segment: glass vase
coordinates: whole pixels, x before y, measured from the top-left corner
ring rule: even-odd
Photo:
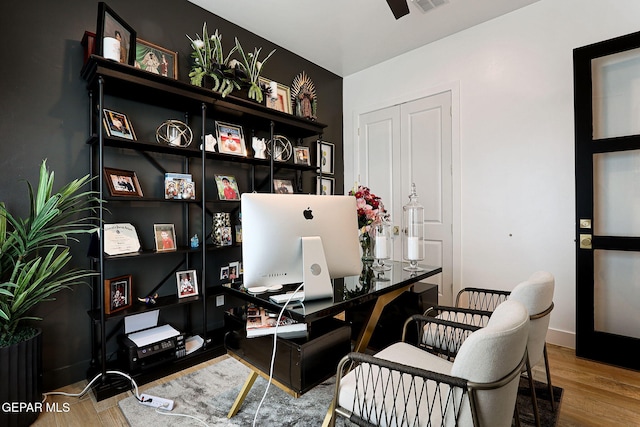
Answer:
[[[361,248],[361,257],[363,264],[369,264],[373,263],[374,259],[373,252],[373,240],[371,236],[368,231],[365,231],[360,233],[359,239]]]
[[[403,259],[410,264],[403,269],[412,272],[425,270],[418,266],[418,261],[424,260],[424,208],[418,202],[418,197],[416,191],[415,182],[412,186],[412,190],[409,196],[410,201],[407,205],[403,206]]]

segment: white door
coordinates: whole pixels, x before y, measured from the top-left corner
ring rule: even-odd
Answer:
[[[394,225],[400,228],[402,220],[402,206],[409,201],[408,197],[412,183],[416,184],[419,200],[425,209],[425,264],[443,267],[443,273],[428,279],[430,283],[438,283],[441,303],[451,303],[453,282],[453,217],[451,92],[449,91],[360,115],[359,119],[358,166],[356,174],[363,185],[369,186],[374,193],[380,196],[391,214]],[[400,238],[397,234],[394,240],[393,259],[401,260],[402,255]]]

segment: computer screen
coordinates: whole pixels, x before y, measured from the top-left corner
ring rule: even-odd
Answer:
[[[361,272],[361,264],[358,231],[356,201],[353,196],[292,194],[244,193],[241,198],[242,222],[242,244],[244,285],[247,289],[305,282],[305,300],[332,296],[330,278],[335,278],[356,275]],[[316,279],[323,282],[312,289],[311,280],[316,284]]]

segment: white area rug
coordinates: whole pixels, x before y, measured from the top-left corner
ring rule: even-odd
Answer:
[[[148,394],[174,400],[174,409],[168,413],[175,414],[189,414],[202,420],[209,426],[252,426],[258,405],[263,396],[267,381],[259,377],[254,384],[237,415],[229,420],[226,416],[238,393],[249,374],[249,369],[234,359],[229,358],[220,362],[145,391]],[[272,384],[261,408],[255,425],[262,427],[280,426],[285,427],[306,427],[321,426],[330,404],[334,389],[334,377],[296,399],[287,394]],[[153,426],[204,426],[195,419],[157,414],[155,409],[142,405],[133,396],[118,402],[119,406],[132,427]],[[344,421],[339,416],[336,425],[345,426]]]

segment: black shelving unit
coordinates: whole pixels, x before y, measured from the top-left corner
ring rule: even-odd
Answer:
[[[91,308],[88,313],[92,329],[92,363],[88,378],[102,373],[102,381],[94,390],[98,401],[130,388],[121,379],[106,375],[108,370],[115,369],[127,371],[127,367],[110,357],[118,351],[118,337],[122,335],[122,324],[125,317],[151,310],[170,310],[174,316],[177,311],[184,328],[180,331],[190,334],[199,334],[204,340],[204,347],[187,356],[164,363],[151,370],[129,373],[140,385],[225,353],[223,342],[225,326],[209,328],[210,297],[222,293],[218,278],[207,269],[211,260],[230,250],[238,250],[239,245],[216,247],[205,242],[210,232],[210,216],[218,201],[210,195],[209,186],[215,186],[207,172],[221,166],[247,169],[251,186],[244,191],[252,191],[266,187],[264,180],[271,180],[269,188],[273,191],[273,177],[281,171],[318,174],[317,167],[203,151],[201,142],[212,120],[239,121],[266,135],[284,134],[299,140],[314,137],[321,140],[324,124],[277,111],[249,100],[228,96],[224,98],[215,92],[92,55],[84,65],[81,74],[88,84],[90,122],[88,143],[91,151],[91,171],[95,190],[100,194],[99,215],[101,234],[108,217],[117,217],[121,223],[138,212],[176,210],[165,222],[180,221],[183,240],[173,252],[157,252],[147,244],[139,253],[111,256],[104,255],[104,242],[99,240],[92,258],[95,269],[99,272],[93,285]],[[194,142],[188,147],[174,147],[143,138],[134,141],[106,136],[102,123],[102,112],[114,99],[143,107],[138,114],[163,115],[158,109],[180,111],[188,118],[197,117],[200,129],[194,132]],[[181,173],[193,173],[198,197],[193,200],[166,200],[154,194],[136,198],[110,196],[105,184],[104,167],[119,167],[118,156],[156,170],[158,180],[163,171],[162,161],[180,165]],[[136,304],[136,294],[132,307],[110,314],[105,313],[104,283],[112,270],[116,271],[124,265],[144,280],[140,289],[150,293],[159,290],[179,269],[194,269],[198,270],[199,296],[178,299],[177,293],[160,295],[153,305]],[[195,233],[201,237],[200,248],[189,248],[188,236]],[[153,273],[145,263],[153,263],[153,270],[161,270],[160,279],[146,279],[147,273]],[[239,210],[239,203],[226,204],[234,211]],[[263,171],[261,182],[257,170]]]

